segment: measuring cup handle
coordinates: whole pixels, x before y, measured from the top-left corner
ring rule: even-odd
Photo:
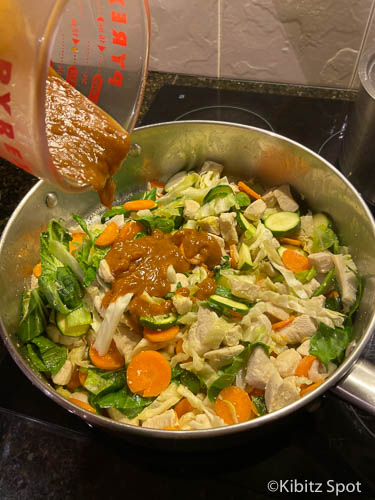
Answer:
[[[354,365],[350,372],[331,390],[341,398],[375,415],[375,365],[364,359],[359,359]]]

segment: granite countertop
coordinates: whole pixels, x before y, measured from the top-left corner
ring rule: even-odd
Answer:
[[[141,124],[143,117],[146,113],[159,89],[165,85],[173,85],[199,87],[207,87],[225,90],[234,90],[238,91],[300,96],[330,99],[353,100],[357,91],[350,90],[334,89],[262,82],[241,81],[209,78],[203,77],[154,72],[149,72],[144,97],[137,124]],[[29,174],[12,165],[8,162],[0,158],[0,235],[10,216],[23,197],[38,180]]]

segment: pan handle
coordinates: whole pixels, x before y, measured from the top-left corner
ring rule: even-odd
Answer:
[[[342,379],[339,382],[336,386],[332,388],[333,392],[345,400],[365,410],[375,416],[375,365],[364,359],[359,359],[354,365],[350,372]]]

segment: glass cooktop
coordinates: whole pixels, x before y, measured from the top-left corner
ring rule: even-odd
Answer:
[[[128,443],[116,440],[89,426],[51,401],[30,383],[0,343],[0,487],[0,497],[13,499],[13,492],[25,492],[23,498],[39,498],[44,491],[49,498],[80,498],[85,495],[91,498],[104,494],[109,498],[116,498],[122,493],[137,492],[137,498],[148,498],[160,489],[164,498],[175,498],[176,491],[203,499],[218,498],[278,498],[279,494],[268,487],[269,480],[290,480],[305,484],[309,481],[326,485],[328,480],[344,484],[360,482],[360,492],[351,498],[375,498],[373,467],[375,460],[375,418],[342,401],[329,392],[309,407],[302,410],[274,433],[272,428],[260,439],[245,442],[240,447],[218,452],[201,451],[193,454],[144,450]],[[289,137],[320,153],[335,165],[350,102],[249,92],[224,91],[202,88],[167,86],[160,90],[141,125],[177,120],[216,120],[234,122],[263,128]],[[365,356],[375,362],[375,340],[366,349]],[[44,472],[35,485],[35,470]],[[129,480],[133,487],[128,489]]]

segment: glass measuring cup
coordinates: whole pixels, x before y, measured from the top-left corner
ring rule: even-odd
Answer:
[[[57,73],[116,120],[126,131],[131,132],[135,124],[143,95],[148,61],[150,22],[148,0],[39,0],[35,3],[28,0],[0,0],[0,156],[32,174],[68,191],[79,191],[83,188],[58,173],[49,153],[45,123],[45,84],[50,63]]]

